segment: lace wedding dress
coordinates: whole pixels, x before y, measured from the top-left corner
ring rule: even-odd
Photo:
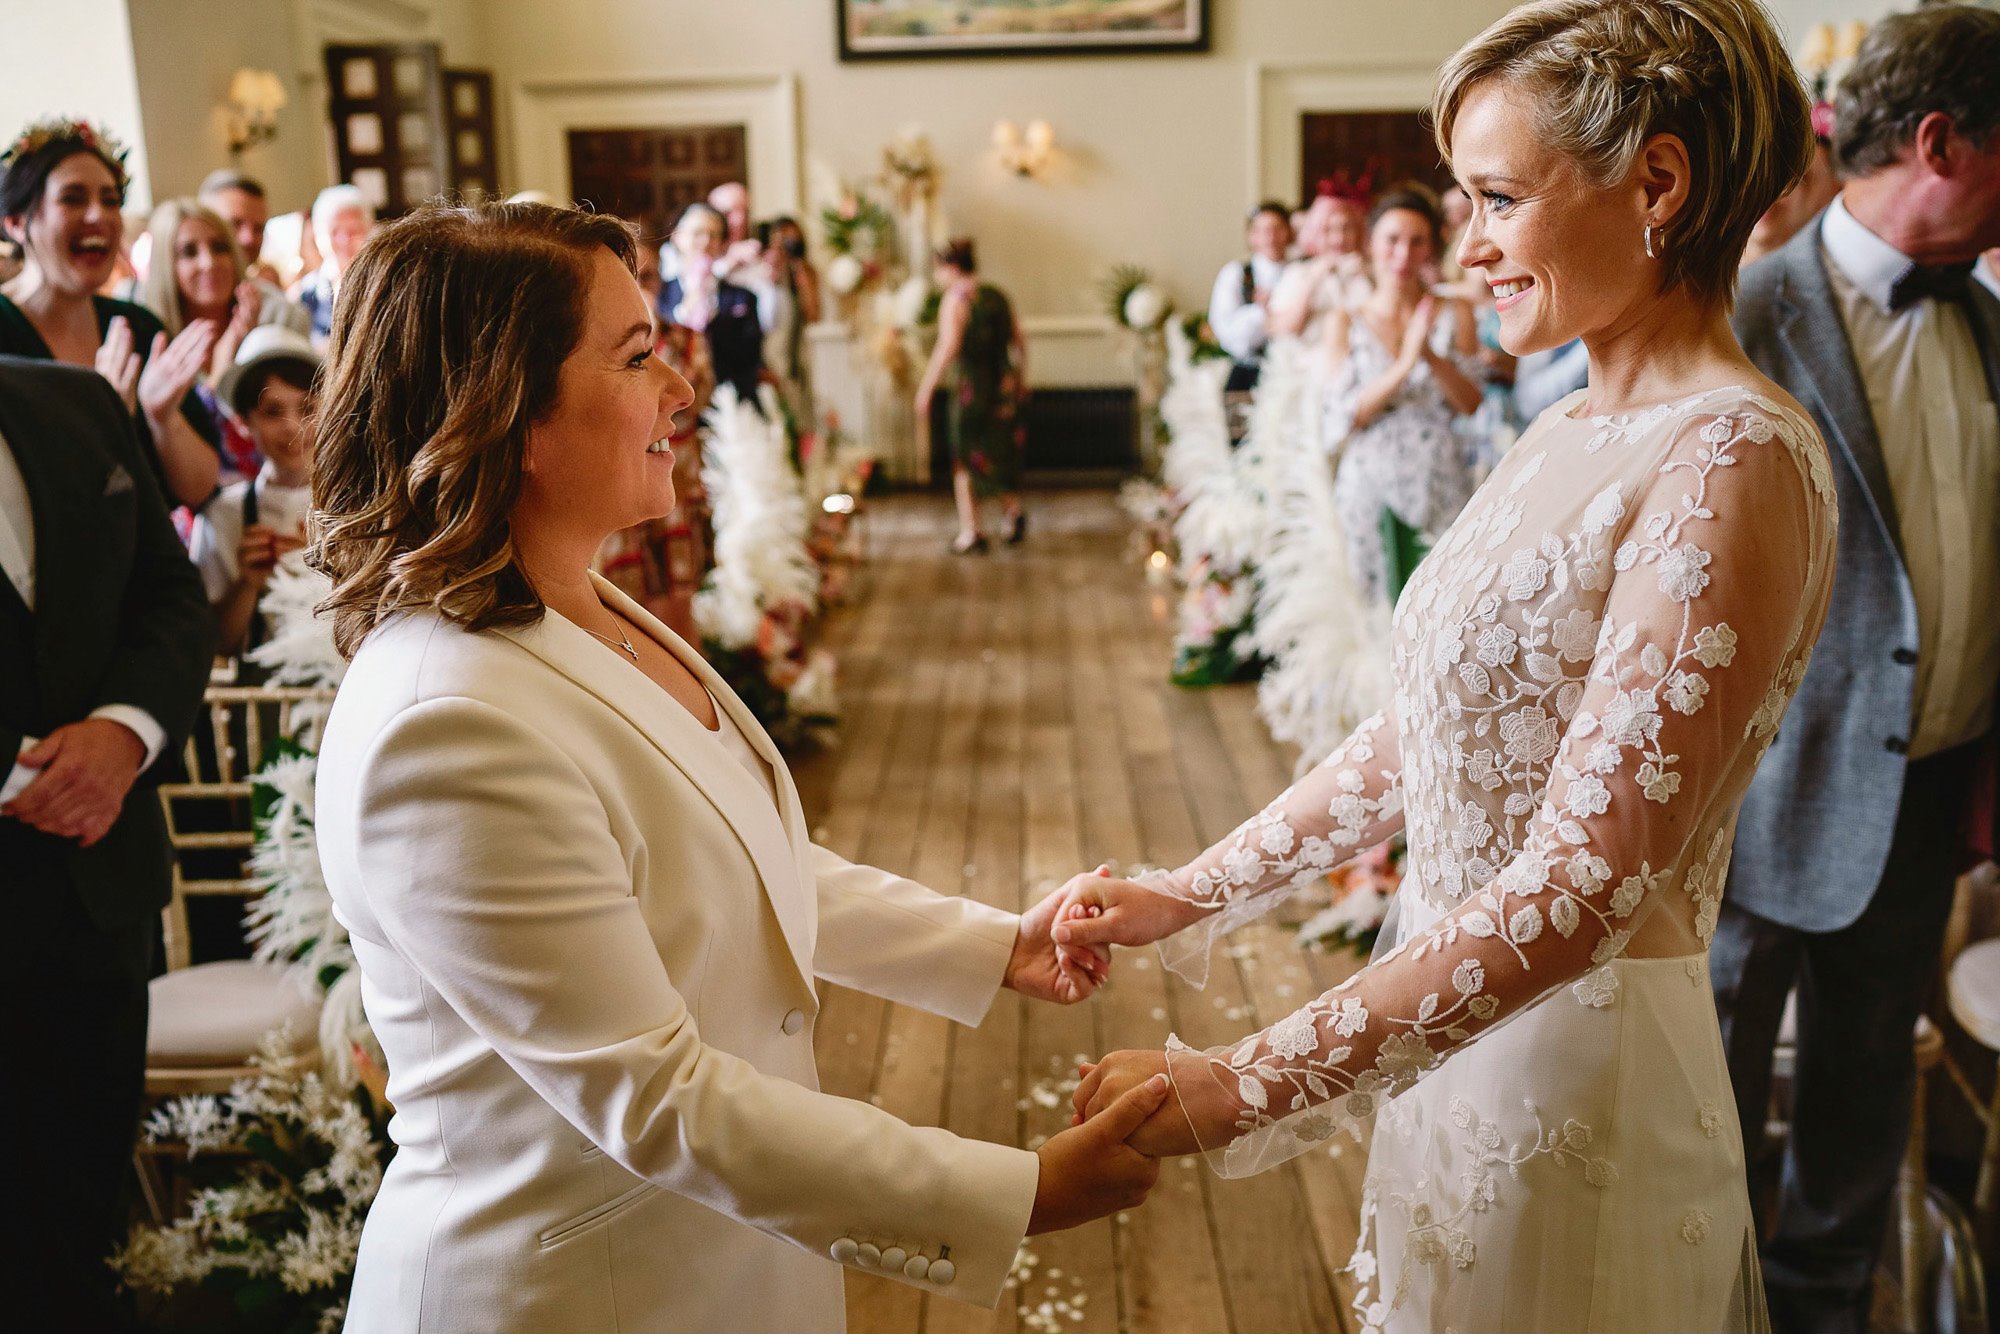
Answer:
[[[1822,442],[1807,419],[1751,391],[1735,387],[1612,418],[1573,418],[1581,393],[1552,408],[1522,437],[1414,576],[1397,609],[1392,642],[1395,703],[1232,835],[1155,886],[1213,909],[1197,927],[1163,943],[1166,960],[1200,984],[1210,941],[1357,852],[1404,830],[1409,847],[1398,944],[1351,980],[1237,1046],[1201,1052],[1170,1042],[1169,1061],[1183,1100],[1234,1116],[1234,1136],[1205,1150],[1225,1176],[1259,1171],[1375,1119],[1354,1274],[1363,1331],[1477,1334],[1729,1334],[1766,1328],[1737,1123],[1706,968],[1740,800],[1805,668],[1823,619],[1833,568],[1836,499]]]

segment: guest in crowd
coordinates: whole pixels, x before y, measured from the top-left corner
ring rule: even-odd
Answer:
[[[275,288],[279,286],[277,270],[263,260],[264,242],[270,216],[268,200],[262,183],[238,171],[224,168],[210,173],[201,183],[196,196],[199,202],[226,222],[245,258],[248,279]]]
[[[356,186],[343,184],[326,187],[316,196],[311,212],[311,232],[322,262],[302,284],[296,298],[309,314],[313,340],[322,347],[331,333],[333,314],[342,277],[375,228],[374,206]]]
[[[1225,388],[1227,392],[1244,392],[1255,386],[1269,332],[1268,304],[1285,270],[1292,237],[1288,210],[1281,204],[1269,201],[1259,204],[1248,217],[1246,228],[1249,256],[1224,265],[1214,282],[1207,317],[1215,338],[1234,363]]]
[[[190,551],[218,620],[220,653],[239,657],[263,641],[256,607],[278,563],[303,548],[310,499],[311,413],[314,384],[322,359],[306,335],[282,326],[263,326],[252,330],[243,341],[236,362],[221,375],[215,391],[248,432],[264,463],[256,476],[228,487],[195,518]]]
[[[105,378],[87,369],[0,355],[0,701],[0,866],[5,866],[7,927],[0,935],[0,1060],[35,1087],[13,1086],[0,1116],[13,1151],[0,1242],[0,1273],[16,1328],[82,1334],[128,1329],[106,1259],[124,1237],[146,1050],[149,978],[169,888],[168,843],[155,783],[193,722],[212,662],[212,622],[198,579],[180,546],[129,409]],[[30,226],[30,256],[44,251],[43,217]],[[94,219],[100,196],[93,190],[75,211]]]
[[[211,413],[193,392],[221,329],[211,320],[195,319],[170,341],[159,319],[141,306],[97,295],[113,274],[123,229],[121,213],[126,187],[123,150],[108,135],[85,123],[59,119],[31,125],[0,157],[0,225],[25,254],[23,271],[0,288],[0,354],[50,360],[100,370],[143,428],[148,465],[171,502],[197,509],[215,492],[221,469],[220,442]]]
[[[1524,424],[1531,423],[1550,407],[1586,385],[1588,374],[1588,352],[1581,339],[1574,339],[1555,348],[1519,357],[1513,387],[1514,408],[1517,420]]]
[[[1366,597],[1392,605],[1421,551],[1423,535],[1443,530],[1470,497],[1474,480],[1454,424],[1479,409],[1483,394],[1474,369],[1478,347],[1471,313],[1463,303],[1433,295],[1429,289],[1442,239],[1442,219],[1429,193],[1401,187],[1378,199],[1369,219],[1370,296],[1351,310],[1334,310],[1327,322],[1330,381],[1327,389],[1325,439],[1338,456],[1334,499],[1350,550],[1350,566]]]
[[[679,262],[678,274],[663,285],[658,312],[663,320],[704,336],[718,386],[733,386],[742,401],[760,410],[758,388],[764,373],[763,346],[770,313],[750,289],[723,277],[718,266],[723,256],[727,225],[722,214],[708,204],[690,204],[676,224],[671,240]]]
[[[1020,485],[1025,440],[1026,346],[1010,301],[997,287],[979,281],[974,243],[961,237],[950,242],[935,255],[934,282],[941,291],[937,341],[914,400],[919,425],[928,426],[935,393],[945,389],[945,420],[960,529],[950,548],[956,555],[987,551],[989,547],[980,525],[978,498],[999,495],[1004,510],[1004,541],[1019,544],[1026,532]]]
[[[1975,774],[1991,744],[2000,665],[2000,441],[1994,385],[2000,384],[2000,303],[1968,278],[1974,259],[2000,241],[2000,13],[1947,4],[1884,19],[1871,30],[1837,93],[1833,154],[1845,188],[1818,220],[1743,274],[1733,322],[1750,357],[1811,410],[1829,445],[1839,502],[1839,547],[1830,613],[1809,670],[1745,801],[1710,965],[1742,1123],[1749,1132],[1765,1124],[1773,1048],[1788,994],[1797,988],[1797,1041],[1789,1139],[1762,1263],[1776,1330],[1854,1333],[1867,1329],[1873,1276],[1907,1139],[1914,1077],[1911,1030],[1933,985],[1957,875],[1976,859],[1967,842]]]
[[[802,228],[791,217],[780,217],[760,227],[758,237],[764,259],[760,278],[776,295],[776,318],[766,337],[765,362],[774,374],[782,401],[797,434],[814,434],[818,425],[804,331],[823,316],[819,275],[807,256],[807,244]]]
[[[739,271],[747,271],[761,263],[764,257],[762,244],[752,230],[750,194],[742,182],[729,182],[711,189],[707,202],[721,217],[725,225],[723,246],[716,263],[717,273],[726,278],[737,278]]]
[[[274,286],[251,278],[244,253],[227,221],[192,198],[167,201],[154,211],[150,227],[153,260],[135,292],[135,300],[155,313],[171,339],[192,322],[206,319],[220,330],[206,373],[212,383],[233,365],[246,334],[260,325],[280,325],[308,334],[311,317]]]
[[[1815,151],[1801,180],[1766,211],[1753,231],[1746,246],[1742,264],[1746,266],[1777,250],[1818,216],[1840,191],[1840,182],[1833,165],[1831,140],[1833,111],[1829,104],[1822,102],[1815,107],[1814,118]]]
[[[1158,1169],[1121,1143],[1168,1096],[1165,1079],[1148,1086],[1105,1128],[1064,1131],[1032,1153],[908,1125],[864,1102],[819,1093],[814,1058],[817,977],[976,1023],[1003,984],[1047,1000],[1079,1000],[1101,982],[1104,959],[1062,974],[1049,935],[1056,897],[1018,917],[844,860],[809,841],[786,765],[747,707],[694,650],[588,570],[606,536],[672,508],[671,461],[654,448],[691,400],[687,384],[655,358],[628,228],[610,217],[527,205],[424,209],[387,227],[360,258],[326,377],[313,483],[320,519],[311,560],[331,577],[335,643],[352,660],[324,732],[315,811],[326,880],[351,940],[387,1065],[397,1146],[361,1239],[347,1321],[352,1329],[837,1331],[842,1325],[842,1265],[986,1306],[999,1299],[1022,1237],[1136,1205]]]
[[[1297,336],[1316,346],[1323,340],[1326,317],[1333,309],[1350,306],[1366,298],[1368,287],[1363,249],[1366,229],[1365,204],[1352,197],[1330,192],[1328,182],[1305,213],[1299,243],[1304,258],[1287,267],[1273,291],[1267,310],[1268,336]]]

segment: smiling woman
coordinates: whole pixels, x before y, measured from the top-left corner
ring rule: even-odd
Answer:
[[[1140,1089],[1108,1124],[1060,1134],[1032,1153],[906,1125],[873,1107],[820,1094],[813,1053],[819,977],[976,1023],[1003,984],[1046,1000],[1080,1000],[1102,980],[1103,958],[1059,965],[1051,938],[1055,897],[1021,916],[940,894],[813,846],[786,765],[749,710],[694,650],[589,568],[605,536],[673,508],[673,417],[693,400],[687,381],[654,355],[655,327],[626,223],[582,212],[528,204],[424,209],[383,229],[354,259],[337,308],[313,484],[322,528],[310,559],[333,578],[337,644],[352,660],[325,728],[316,792],[319,847],[333,901],[353,940],[369,1020],[386,1053],[397,1149],[360,1243],[348,1328],[394,1331],[840,1329],[840,1263],[987,1306],[997,1300],[1022,1237],[1136,1204],[1158,1169],[1122,1140],[1165,1099],[1165,1081]]]

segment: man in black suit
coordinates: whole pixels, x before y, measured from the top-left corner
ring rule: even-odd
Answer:
[[[147,984],[171,879],[164,816],[150,779],[174,755],[196,715],[212,658],[215,630],[199,578],[181,547],[127,413],[111,386],[93,371],[0,356],[0,786],[0,1058],[9,1072],[0,1119],[11,1160],[0,1218],[0,1285],[23,1328],[87,1332],[122,1327],[107,1257],[119,1242],[142,1087],[147,1026]]]

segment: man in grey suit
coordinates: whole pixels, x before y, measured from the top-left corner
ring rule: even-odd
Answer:
[[[1753,1162],[1769,1095],[1772,1052],[1788,992],[1798,987],[1797,1061],[1792,1126],[1764,1268],[1774,1326],[1787,1334],[1865,1331],[1872,1281],[1909,1120],[1913,1025],[1933,980],[1956,875],[1970,863],[1970,792],[1993,730],[2000,644],[2000,302],[1968,279],[1974,258],[2000,241],[2000,13],[1954,4],[1885,19],[1872,31],[1837,96],[1834,145],[1845,193],[1782,249],[1745,270],[1734,323],[1751,358],[1811,411],[1828,444],[1839,491],[1839,545],[1831,610],[1808,674],[1745,801],[1711,966],[1739,1109]]]

